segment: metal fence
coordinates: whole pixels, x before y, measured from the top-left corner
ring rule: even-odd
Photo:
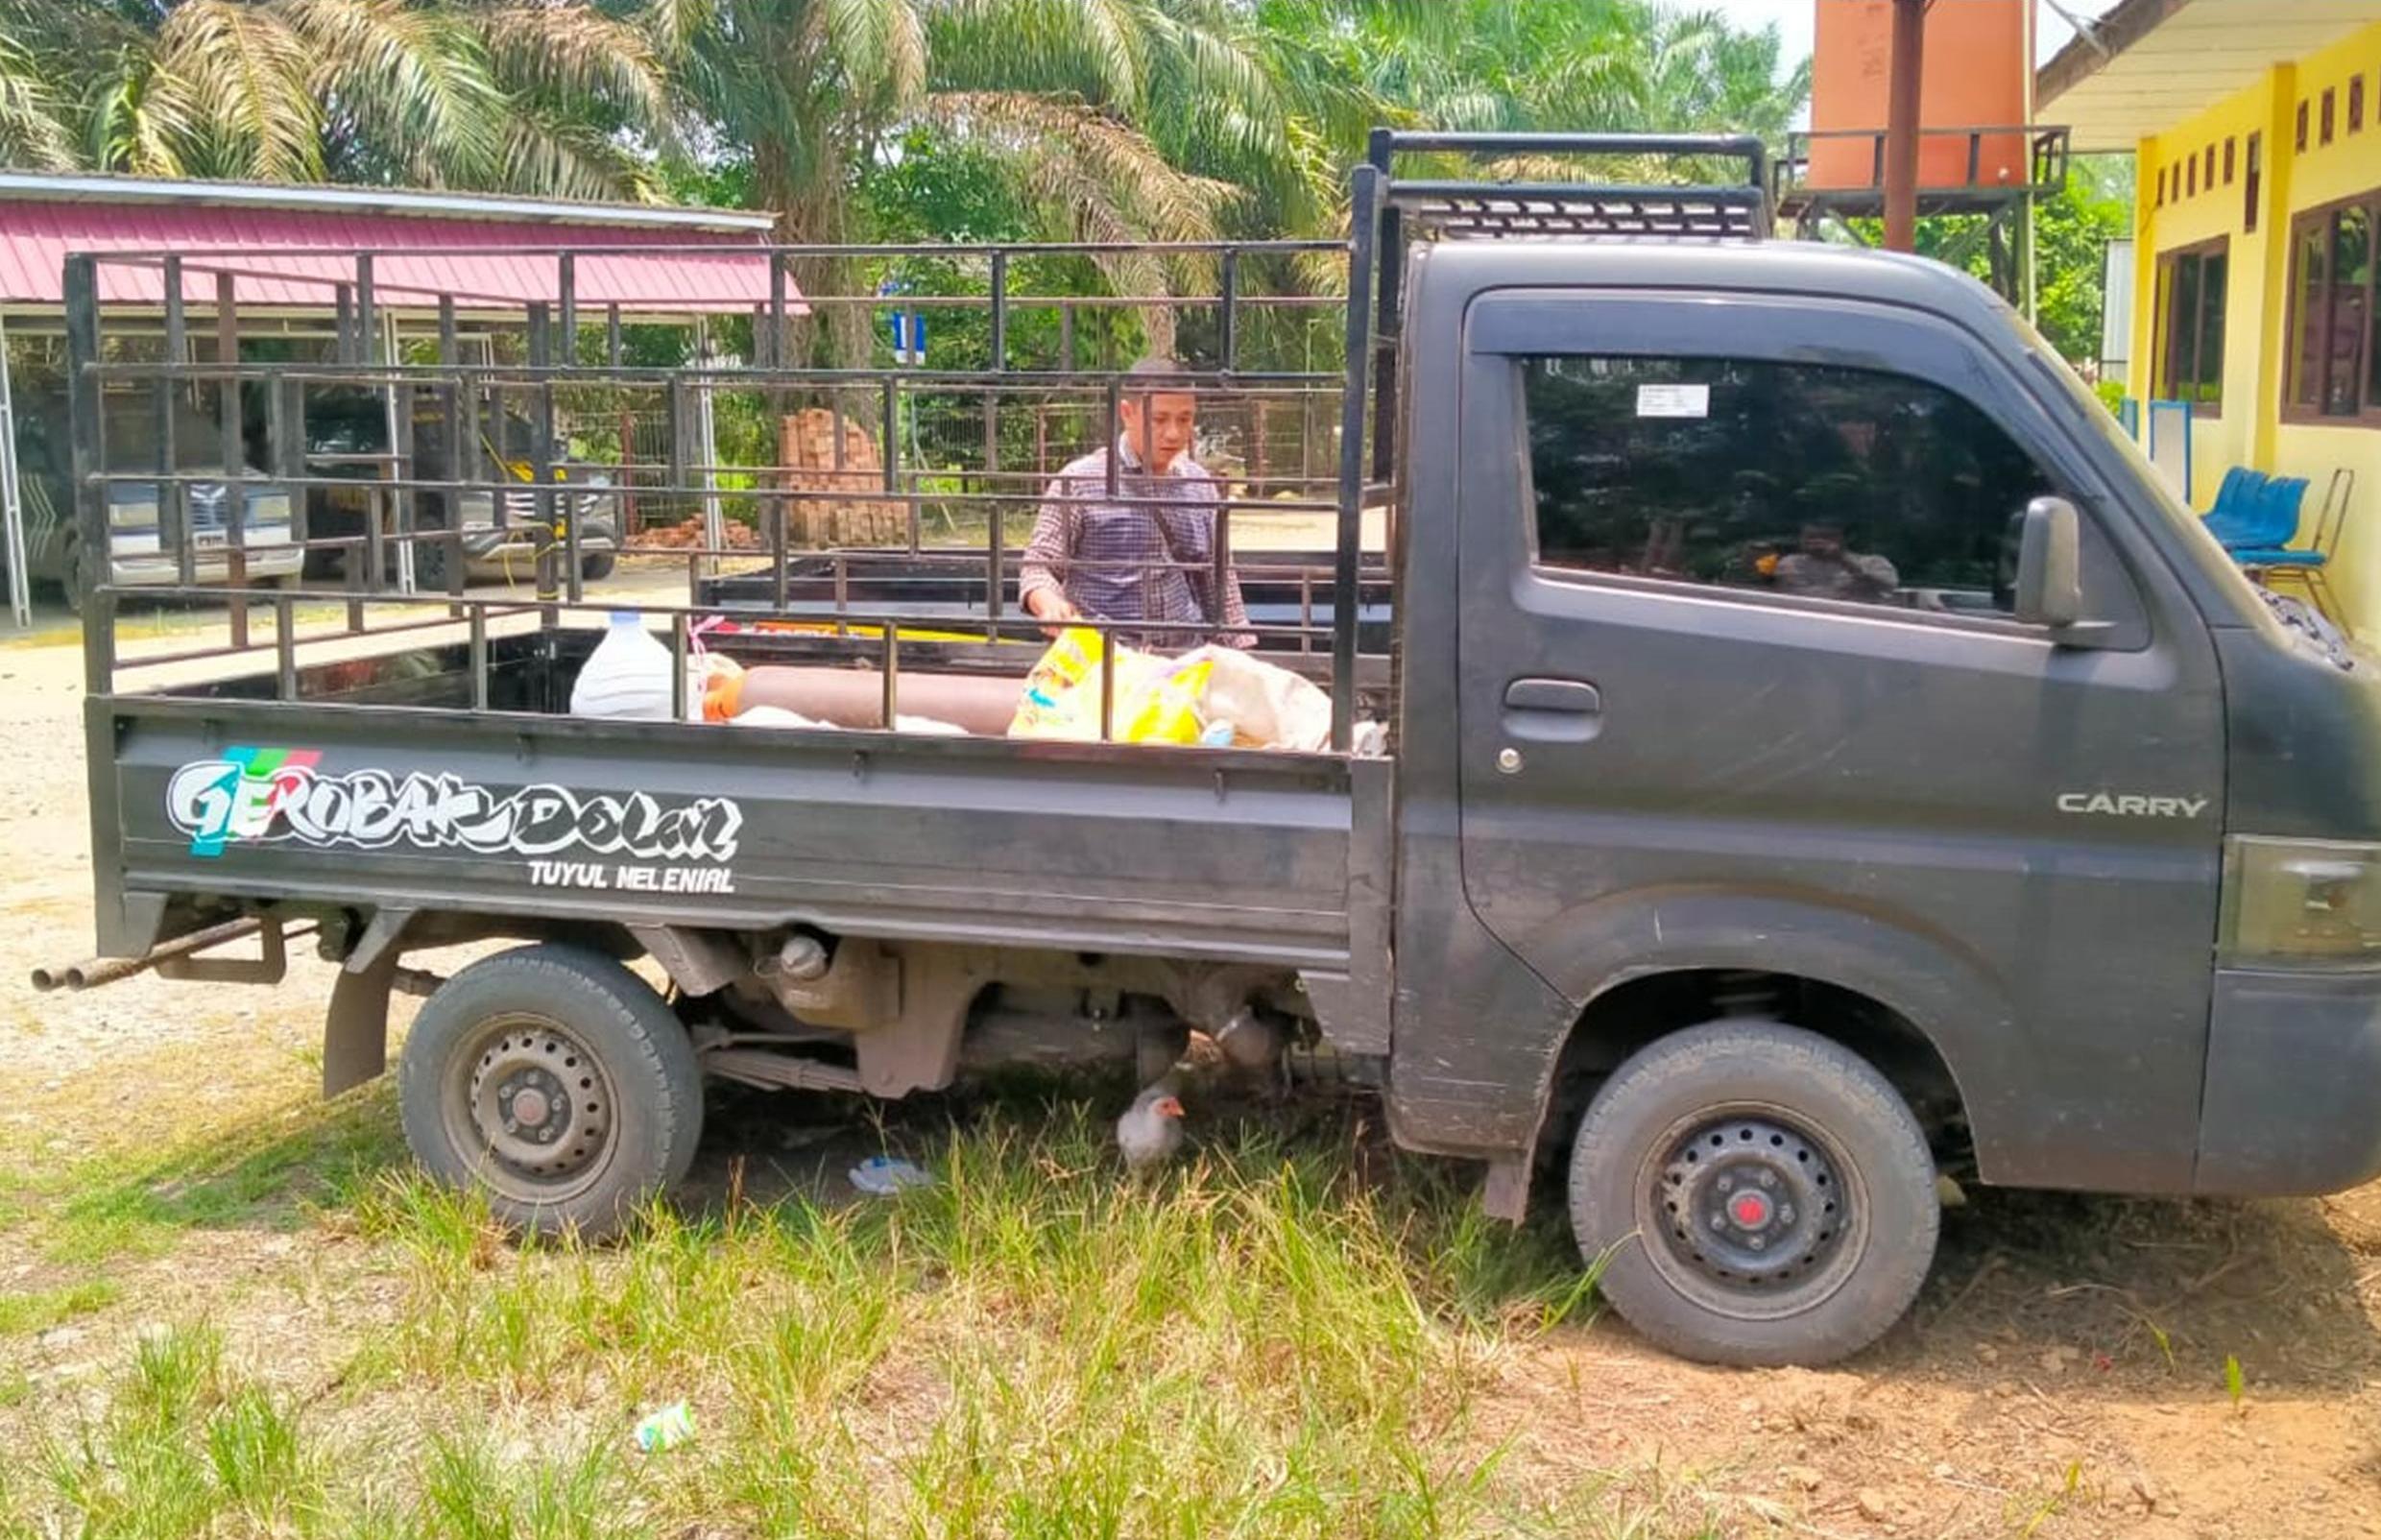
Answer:
[[[1235,556],[1235,521],[1307,517],[1334,533],[1349,528],[1341,487],[1345,302],[1323,278],[1347,274],[1339,242],[563,251],[513,256],[519,282],[507,294],[455,292],[438,281],[436,253],[307,253],[303,258],[200,252],[70,257],[66,278],[74,489],[89,572],[85,667],[95,695],[116,687],[115,615],[134,584],[123,564],[128,513],[155,500],[152,588],[228,607],[228,643],[123,661],[125,668],[275,652],[278,693],[296,698],[301,646],[463,622],[480,668],[492,617],[527,614],[552,628],[617,557],[661,551],[685,563],[686,600],[661,611],[682,652],[702,614],[702,584],[727,566],[759,573],[765,613],[793,616],[796,560],[832,558],[832,635],[897,686],[903,611],[868,607],[869,580],[930,555],[980,563],[986,610],[969,624],[987,645],[1040,640],[1041,627],[1014,608],[1022,541],[1045,508],[1140,502],[1111,455],[1092,494],[1053,493],[1058,469],[1117,439],[1139,382],[1123,369],[1145,351],[1170,350],[1185,370],[1162,388],[1197,400],[1196,455],[1216,477],[1213,573],[1295,579],[1310,598],[1299,620],[1249,628],[1286,652],[1351,661],[1356,604],[1313,605],[1343,571],[1335,553]],[[699,275],[660,313],[608,301],[604,279],[637,262],[669,262]],[[272,592],[270,634],[253,629],[256,565],[265,550],[303,552],[305,583]],[[517,553],[535,598],[471,594],[467,578],[491,546]],[[344,607],[343,624],[301,638],[296,607],[330,598]],[[330,318],[327,339],[292,344],[285,318],[311,305]],[[1216,628],[1092,621],[1096,632],[1181,633],[1185,644]],[[287,498],[287,534],[258,522],[258,493]],[[1159,287],[1084,292],[1119,270]]]

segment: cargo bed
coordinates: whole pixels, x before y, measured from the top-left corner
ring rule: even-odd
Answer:
[[[555,713],[592,632],[547,629],[488,639],[489,714],[469,711],[469,644],[421,646],[307,669],[297,702],[275,700],[274,675],[246,674],[163,694],[93,701],[93,727],[113,738],[112,796],[95,827],[122,829],[121,878],[126,894],[209,894],[306,906],[450,910],[464,894],[483,913],[733,928],[804,922],[832,932],[1239,960],[1338,972],[1347,968],[1352,765],[1336,757],[585,719]],[[282,807],[264,837],[207,837],[242,777],[269,776],[293,754],[340,769],[290,788],[320,806]]]

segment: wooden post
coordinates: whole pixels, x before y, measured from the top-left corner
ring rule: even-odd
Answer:
[[[1920,106],[1924,17],[1927,0],[1894,0],[1890,51],[1888,114],[1885,152],[1884,204],[1885,246],[1888,251],[1913,252],[1918,152],[1921,118]]]
[[[1251,459],[1252,489],[1263,489],[1268,483],[1268,401],[1260,396],[1255,402],[1255,424],[1254,443]],[[1264,494],[1259,490],[1258,495]]]
[[[623,483],[622,505],[622,527],[617,533],[617,539],[624,548],[629,542],[637,527],[637,510],[635,471],[634,413],[623,408],[619,420],[621,472]]]

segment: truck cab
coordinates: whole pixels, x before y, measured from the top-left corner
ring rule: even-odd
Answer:
[[[2258,1193],[2337,1191],[2381,1171],[2381,898],[2372,882],[2381,696],[2372,665],[2275,614],[2040,339],[1982,285],[1931,262],[1800,244],[1667,246],[1443,241],[1414,255],[1404,310],[1407,675],[1392,1113],[1402,1140],[1478,1151],[1566,1140],[1564,1086],[1599,1087],[1573,1147],[1572,1202],[1586,1241],[1634,1236],[1605,1278],[1632,1319],[1726,1332],[1716,1316],[1808,1289],[1853,1225],[1885,1223],[1888,1210],[1812,1190],[1790,1225],[1771,1199],[1820,1156],[1794,1119],[1720,1101],[1634,1145],[1635,1181],[1611,1179],[1613,1131],[1595,1122],[1632,1064],[1681,1030],[1806,1023],[1877,1067],[1941,1143],[1955,1123],[1984,1182],[2144,1192]],[[1452,715],[1454,733],[1414,732],[1416,710]]]

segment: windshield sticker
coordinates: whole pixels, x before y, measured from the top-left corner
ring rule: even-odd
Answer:
[[[1676,418],[1700,419],[1709,416],[1710,388],[1708,384],[1640,384],[1637,396],[1637,415],[1641,418]]]
[[[620,795],[580,792],[546,782],[500,792],[450,774],[413,772],[400,776],[370,767],[333,776],[320,771],[321,750],[233,746],[219,758],[183,764],[169,779],[166,812],[196,856],[218,857],[231,842],[292,842],[319,848],[384,849],[400,841],[423,849],[539,857],[573,853],[653,860],[723,863],[734,859],[743,817],[739,805],[728,798],[661,799],[641,791]],[[532,860],[532,880],[541,884],[673,891],[733,892],[726,871],[702,874],[699,883],[685,874],[644,876],[593,863]]]

